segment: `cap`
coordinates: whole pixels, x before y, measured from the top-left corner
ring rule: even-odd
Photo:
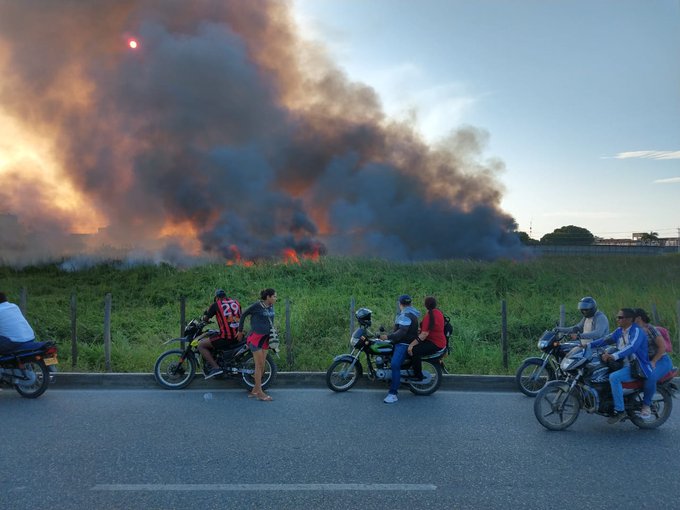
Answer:
[[[412,301],[412,297],[406,294],[400,295],[398,300],[400,304],[405,305],[410,305]]]

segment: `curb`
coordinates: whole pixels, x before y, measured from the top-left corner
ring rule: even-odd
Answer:
[[[50,387],[58,389],[163,389],[156,381],[152,373],[77,373],[59,372]],[[444,374],[440,391],[476,391],[513,392],[517,391],[514,376],[458,375]],[[326,388],[325,372],[279,372],[273,386],[281,388]],[[197,375],[187,389],[231,389],[242,388],[239,379],[233,378],[205,380]],[[364,376],[357,382],[355,388],[373,388],[382,390],[384,383],[373,383]]]

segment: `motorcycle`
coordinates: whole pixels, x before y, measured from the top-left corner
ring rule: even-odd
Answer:
[[[518,388],[521,392],[530,397],[535,397],[542,388],[550,381],[558,379],[564,379],[567,375],[560,369],[560,363],[567,353],[573,348],[580,345],[579,341],[569,342],[561,342],[568,335],[553,330],[543,332],[538,342],[538,347],[543,353],[541,357],[531,357],[524,360],[516,372],[515,379]]]
[[[361,353],[365,353],[369,380],[391,382],[392,372],[390,363],[394,346],[388,341],[380,341],[378,336],[369,330],[371,323],[371,311],[365,308],[361,308],[354,314],[360,325],[353,333],[350,339],[351,353],[336,356],[326,373],[326,382],[328,387],[335,392],[343,392],[352,388],[363,375],[363,368],[359,358]],[[441,359],[448,349],[444,348],[434,354],[422,357],[423,380],[414,380],[410,358],[406,358],[402,364],[400,382],[407,385],[410,391],[417,395],[429,395],[435,392],[441,385],[443,374]]]
[[[154,377],[161,386],[167,389],[181,389],[186,387],[190,384],[200,367],[204,374],[208,373],[210,369],[198,350],[198,344],[201,339],[220,333],[214,330],[203,330],[210,323],[197,318],[190,321],[185,328],[184,336],[166,341],[164,345],[175,342],[186,343],[184,348],[168,350],[160,355],[155,362],[154,371]],[[216,379],[233,378],[238,378],[245,387],[250,389],[254,388],[254,379],[255,365],[253,356],[244,340],[228,349],[214,349],[213,357],[224,373],[215,377]],[[267,354],[261,383],[263,389],[269,387],[276,378],[278,369],[271,355]]]
[[[550,430],[564,430],[574,423],[582,410],[604,416],[611,416],[614,412],[614,406],[609,379],[609,373],[620,368],[620,363],[616,366],[601,361],[601,354],[610,350],[591,348],[589,344],[584,350],[579,350],[569,354],[561,362],[561,368],[567,375],[566,379],[548,382],[538,394],[534,403],[534,413],[539,423]],[[623,383],[625,414],[624,421],[628,419],[639,428],[652,429],[660,426],[668,419],[672,411],[672,398],[678,389],[673,380],[679,370],[675,367],[658,381],[656,391],[652,399],[651,408],[652,420],[644,420],[639,414],[642,406],[644,381],[639,380]]]
[[[54,380],[53,372],[56,372],[56,365],[58,364],[57,347],[53,341],[41,342],[31,341],[22,346],[19,350],[0,353],[0,385],[13,386],[22,397],[29,398],[37,398],[45,392],[50,382]]]

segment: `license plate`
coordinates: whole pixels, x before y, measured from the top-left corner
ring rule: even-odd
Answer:
[[[44,358],[45,365],[53,365],[58,364],[58,360],[57,357],[52,357],[50,358]]]

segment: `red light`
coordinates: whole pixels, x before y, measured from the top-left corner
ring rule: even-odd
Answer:
[[[136,40],[132,39],[130,40],[129,40],[128,44],[131,49],[137,49],[138,45],[138,43]]]

